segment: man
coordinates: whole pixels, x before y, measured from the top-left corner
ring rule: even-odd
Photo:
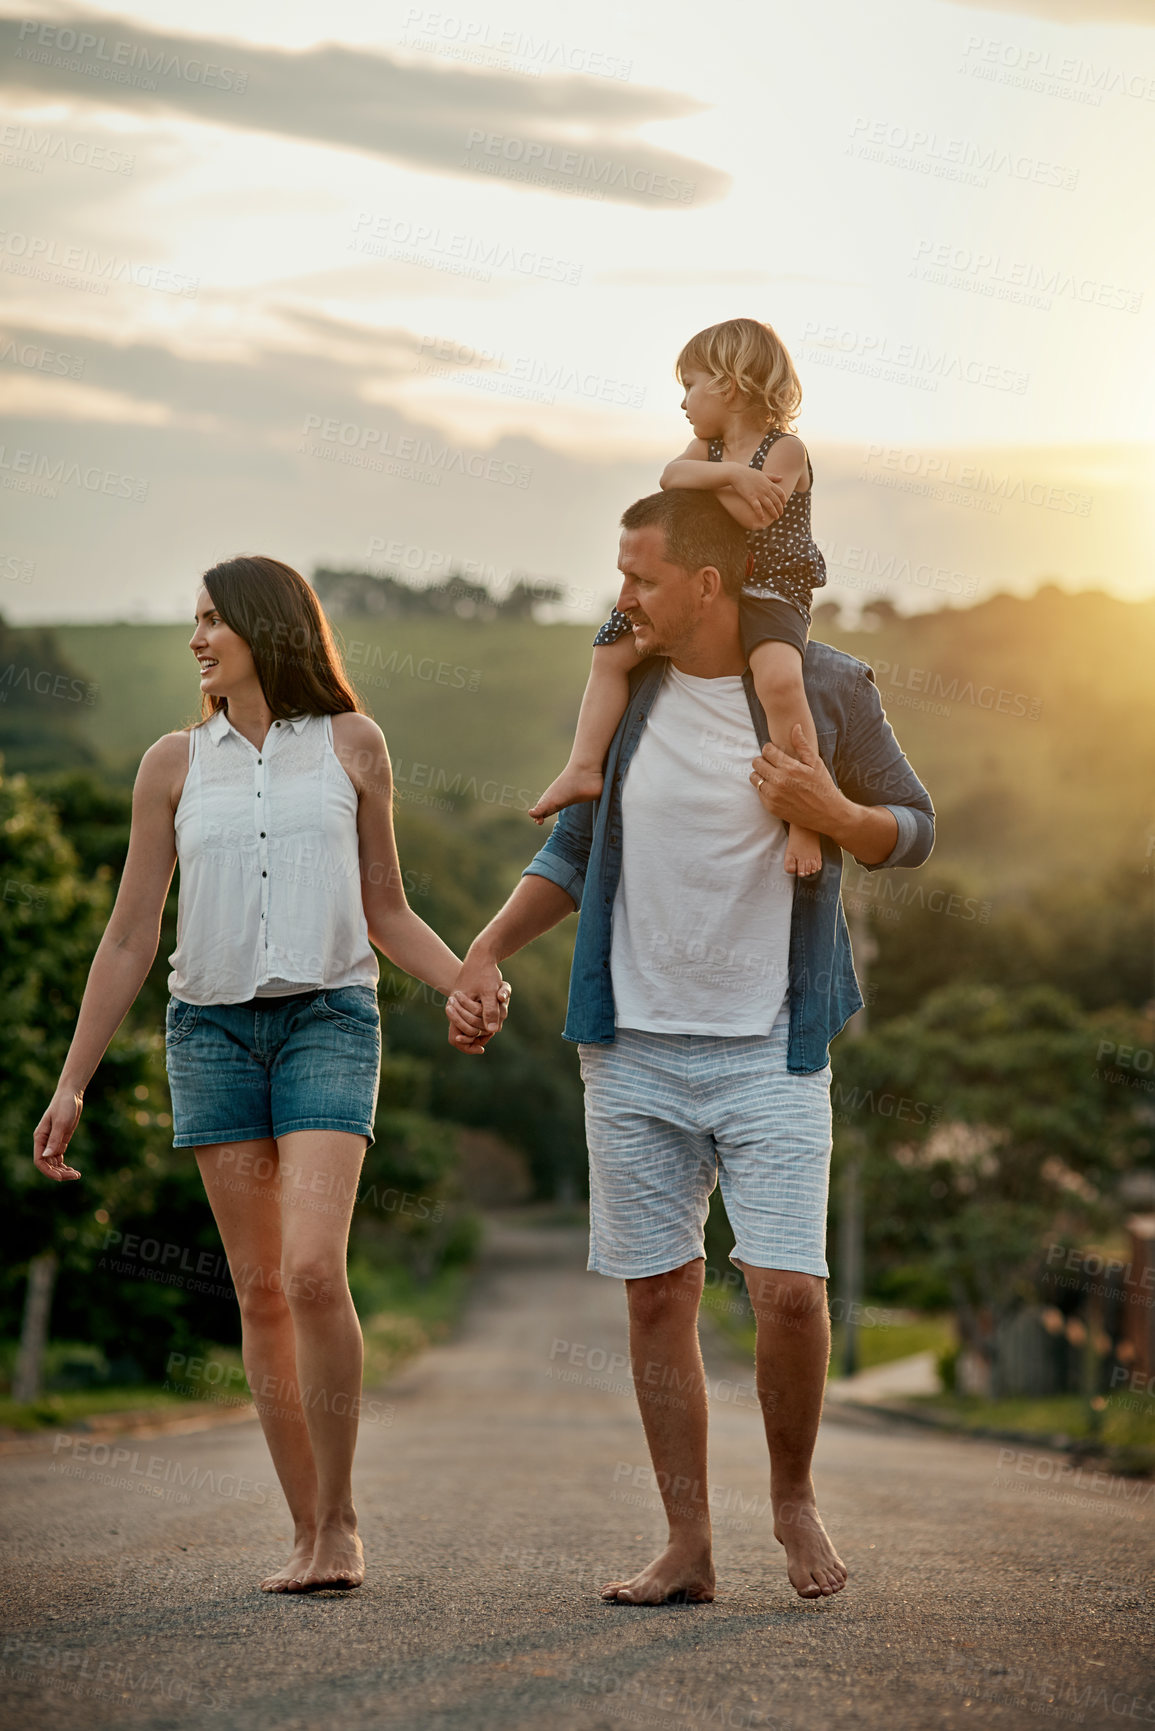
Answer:
[[[636,502],[622,516],[619,609],[631,619],[641,665],[631,676],[631,700],[609,752],[600,799],[566,809],[505,906],[472,944],[447,1007],[455,1044],[479,1052],[505,1016],[499,962],[579,908],[565,1037],[578,1042],[586,1093],[591,1225],[589,1268],[626,1281],[635,1387],[658,1485],[694,1488],[665,1492],[669,1545],[632,1580],[609,1583],[602,1598],[629,1603],[712,1600],[715,1588],[707,1495],[707,1396],[697,1330],[709,1194],[719,1180],[757,1324],[756,1381],[770,1455],[773,1524],[796,1592],[811,1599],[840,1591],[847,1575],[818,1514],[810,1471],[830,1354],[824,1246],[831,1131],[828,1044],[861,1003],[840,902],[841,848],[868,869],[922,864],[933,844],[934,809],[889,729],[870,669],[824,644],[809,644],[803,674],[822,756],[815,758],[796,729],[795,758],[771,744],[739,642],[738,599],[746,567],[746,536],[711,493],[670,490]],[[797,881],[782,869],[787,821],[822,834],[823,870]],[[685,1393],[674,1405],[650,1399],[655,1385]]]

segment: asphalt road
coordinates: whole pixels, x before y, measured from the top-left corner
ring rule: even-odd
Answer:
[[[421,1358],[381,1398],[362,1430],[356,1484],[370,1573],[352,1595],[266,1597],[255,1582],[286,1555],[288,1524],[255,1423],[102,1443],[80,1438],[0,1462],[4,1499],[2,1685],[5,1728],[392,1728],[420,1731],[612,1731],[628,1726],[809,1731],[809,1727],[1017,1727],[1027,1721],[1119,1728],[1155,1722],[1152,1598],[1155,1485],[1073,1473],[1063,1457],[865,1422],[825,1421],[816,1460],[820,1505],[851,1572],[848,1588],[833,1600],[805,1604],[793,1594],[769,1529],[763,1447],[747,1369],[709,1350],[719,1596],[713,1605],[647,1608],[602,1605],[597,1588],[648,1561],[663,1531],[658,1498],[648,1486],[641,1428],[621,1365],[625,1342],[622,1288],[583,1271],[581,1235],[567,1229],[504,1230],[493,1245],[459,1339]]]

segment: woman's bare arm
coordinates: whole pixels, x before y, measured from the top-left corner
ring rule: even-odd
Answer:
[[[392,809],[393,781],[388,749],[380,728],[369,716],[353,713],[333,716],[334,747],[358,794],[358,827],[363,904],[371,943],[393,963],[448,996],[462,964],[455,954],[407,904],[396,845]]]
[[[90,969],[74,1033],[54,1097],[34,1134],[34,1161],[40,1171],[56,1180],[80,1177],[62,1158],[80,1117],[84,1091],[145,980],[157,952],[163,908],[176,864],[174,815],[187,766],[188,734],[167,735],[146,751],[135,781],[129,850],[114,908]]]

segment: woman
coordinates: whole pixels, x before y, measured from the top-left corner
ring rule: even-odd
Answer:
[[[351,1486],[364,1346],[346,1274],[347,1240],[362,1159],[372,1139],[380,1060],[376,948],[401,968],[448,996],[461,963],[406,903],[393,835],[390,760],[380,728],[359,707],[314,594],[297,571],[268,557],[240,557],[216,565],[203,577],[190,647],[200,667],[203,719],[183,732],[167,734],[145,752],[135,786],[130,847],[116,904],[90,971],[74,1036],[55,1095],[35,1133],[35,1164],[57,1182],[81,1176],[63,1158],[82,1111],[84,1090],[146,977],[156,953],[163,906],[177,859],[181,867],[178,928],[166,1022],[166,1057],[173,1105],[174,1147],[193,1147],[238,1291],[245,1370],[295,1529],[288,1563],[260,1584],[271,1593],[357,1587],[365,1575]],[[490,1037],[476,1020],[477,1040],[457,1048],[479,1052]]]

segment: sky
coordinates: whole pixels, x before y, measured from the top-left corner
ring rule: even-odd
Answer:
[[[1152,371],[1155,241],[1142,187],[1155,129],[1155,14],[1145,0],[853,0],[700,6],[456,0],[458,10],[364,0],[201,0],[191,25],[187,4],[33,4],[1,12],[0,431],[0,613],[11,622],[186,618],[202,570],[231,553],[268,552],[309,573],[319,564],[405,572],[420,583],[461,568],[502,594],[520,574],[560,584],[559,618],[595,623],[616,591],[617,519],[688,438],[672,364],[689,335],[739,314],[771,322],[793,354],[805,394],[798,428],[814,459],[813,522],[831,577],[825,595],[849,616],[879,593],[906,611],[1052,583],[1140,600],[1152,596]]]

